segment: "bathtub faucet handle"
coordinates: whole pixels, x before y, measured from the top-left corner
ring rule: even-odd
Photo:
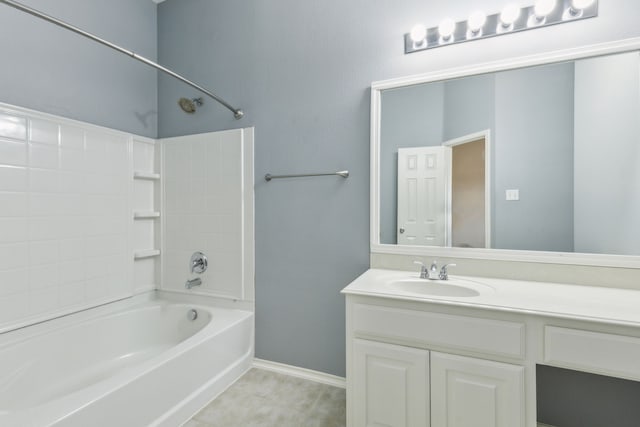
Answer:
[[[190,270],[192,274],[194,273],[201,274],[206,271],[208,266],[208,262],[207,258],[205,254],[199,251],[193,253],[190,259]]]

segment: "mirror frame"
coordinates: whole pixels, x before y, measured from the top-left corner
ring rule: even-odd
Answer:
[[[420,246],[385,244],[380,243],[380,195],[378,190],[380,186],[380,123],[382,91],[384,90],[490,73],[588,58],[640,50],[640,37],[552,52],[448,69],[424,74],[373,82],[371,86],[370,175],[370,253],[387,254],[492,260],[530,262],[608,267],[640,268],[640,255],[621,255],[519,250],[499,249]]]

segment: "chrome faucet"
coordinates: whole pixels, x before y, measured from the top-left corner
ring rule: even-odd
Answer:
[[[437,265],[437,261],[434,260],[429,268],[428,275],[428,279],[431,280],[438,280],[439,278],[438,268]]]
[[[421,266],[420,274],[420,278],[423,279],[427,279],[429,274],[427,268],[423,262],[417,260],[413,263]]]
[[[190,259],[190,272],[193,274],[201,274],[205,272],[208,266],[208,261],[206,255],[198,251],[193,253]],[[202,286],[202,279],[198,277],[187,280],[185,283],[185,288],[190,289],[196,286]]]
[[[442,280],[448,280],[448,267],[454,267],[457,265],[454,263],[451,263],[443,265],[438,276],[439,279]]]
[[[421,265],[420,278],[422,279],[437,280],[441,278],[439,272],[438,273],[437,261],[434,260],[428,269],[425,264],[420,261],[414,261],[414,265],[415,264]]]

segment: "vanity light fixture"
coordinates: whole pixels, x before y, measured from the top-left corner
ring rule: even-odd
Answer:
[[[598,16],[598,0],[536,0],[534,4],[529,6],[522,6],[516,3],[507,4],[500,13],[488,15],[481,11],[473,12],[466,21],[455,21],[450,18],[443,19],[438,26],[432,27],[417,25],[408,33],[404,35],[405,43],[405,54],[472,40],[477,40],[504,34],[545,27],[552,25],[576,21]]]
[[[575,8],[575,10],[582,10],[587,8],[593,4],[595,0],[572,0],[572,5],[571,3],[572,8]]]
[[[449,18],[445,18],[440,24],[438,28],[438,32],[440,36],[441,43],[449,43],[455,41],[455,38],[451,39],[454,33],[456,28],[456,24],[453,20]]]
[[[474,11],[469,17],[467,22],[468,24],[468,28],[467,37],[474,38],[472,37],[477,37],[482,35],[482,30],[486,22],[486,18],[487,18],[485,13],[481,11]]]
[[[518,5],[514,3],[510,3],[504,7],[499,17],[500,25],[497,26],[497,32],[500,33],[508,32],[513,30],[514,24],[518,19],[522,12],[522,8]]]
[[[423,24],[418,24],[413,27],[410,34],[410,37],[414,44],[414,46],[426,47],[426,42],[427,28]]]
[[[568,7],[563,15],[563,19],[574,19],[582,16],[584,10],[588,8],[593,4],[595,0],[572,0],[570,6]]]
[[[556,8],[557,2],[556,0],[537,0],[534,6],[534,14],[536,19],[540,21],[544,21],[549,14]]]
[[[505,6],[500,15],[500,21],[503,27],[511,27],[516,21],[520,17],[521,11],[521,7],[514,3],[511,3]]]

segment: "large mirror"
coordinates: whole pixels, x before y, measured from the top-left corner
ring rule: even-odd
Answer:
[[[411,247],[412,253],[419,247],[471,248],[592,254],[640,255],[640,53],[619,48],[616,53],[561,61],[519,68],[502,64],[496,71],[465,75],[465,71],[453,71],[453,79],[435,75],[403,83],[382,83],[373,86],[372,131],[373,207],[372,247]]]

